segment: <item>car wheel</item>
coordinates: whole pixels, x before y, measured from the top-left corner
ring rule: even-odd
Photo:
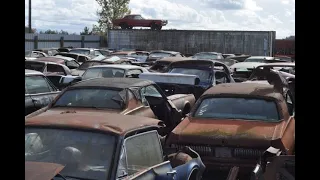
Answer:
[[[162,26],[158,25],[158,28],[156,29],[161,30],[162,28]]]
[[[128,26],[128,29],[133,29],[133,26]]]
[[[151,22],[150,28],[151,26],[151,30],[156,30],[157,26],[154,22],[152,24]]]
[[[123,23],[120,25],[121,29],[127,29],[128,27],[126,23]]]

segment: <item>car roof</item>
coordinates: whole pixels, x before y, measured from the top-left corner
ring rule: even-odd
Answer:
[[[94,112],[96,113],[88,112],[79,112],[75,111],[71,113],[47,114],[36,116],[29,118],[25,121],[25,126],[38,126],[45,127],[43,126],[52,127],[60,127],[80,129],[89,130],[97,130],[106,132],[110,132],[117,135],[124,135],[128,132],[140,129],[144,127],[152,127],[150,126],[156,127],[161,121],[156,119],[139,116],[129,115],[125,115],[113,113],[101,112]]]
[[[158,62],[173,62],[187,60],[192,60],[192,58],[188,57],[165,57],[163,58],[155,61]]]
[[[283,97],[281,93],[277,92],[273,86],[269,84],[256,83],[252,83],[252,82],[248,83],[242,82],[244,83],[229,83],[219,84],[215,86],[210,88],[206,91],[204,92],[202,96],[209,95],[217,96],[222,95],[243,96],[248,96],[264,98],[272,98],[278,100],[283,100]]]
[[[33,70],[25,69],[25,75],[44,75],[44,74],[38,71]]]
[[[149,85],[154,84],[154,82],[148,80],[136,78],[93,78],[95,79],[90,79],[82,81],[79,82],[69,87],[75,88],[84,87],[101,87],[112,88],[123,89],[133,87],[141,87]]]
[[[88,69],[95,68],[106,68],[110,67],[115,68],[123,69],[127,70],[132,69],[146,69],[140,66],[132,65],[115,64],[109,64],[107,65],[96,65],[88,68]]]
[[[150,53],[164,53],[177,54],[181,52],[172,51],[158,50],[152,50],[154,51],[150,51]]]
[[[64,64],[57,63],[54,61],[50,62],[52,61],[38,61],[39,58],[36,59],[32,60],[25,60],[25,62],[32,62],[46,64],[47,64],[62,65]]]
[[[36,61],[51,62],[55,62],[60,64],[65,62],[65,59],[61,58],[63,56],[57,56],[59,57],[54,56],[51,56],[47,57],[41,57],[36,59]]]
[[[284,62],[280,63],[268,63],[263,65],[257,66],[260,67],[283,67],[281,66],[286,67],[295,67],[295,62]]]
[[[125,55],[133,53],[150,53],[146,51],[117,51],[119,52],[114,52],[110,54],[115,56],[118,55]]]
[[[100,49],[90,48],[74,48],[70,50],[78,50],[76,49],[81,50],[98,50]]]
[[[252,56],[246,59],[262,59],[271,60],[275,59],[275,57],[265,56]]]
[[[199,52],[195,54],[199,54],[206,53],[213,54],[220,54],[222,53],[214,52]]]
[[[56,55],[58,56],[53,56],[51,57],[62,59],[68,61],[76,60],[73,58],[60,55]],[[70,52],[70,54],[71,54],[71,53]]]

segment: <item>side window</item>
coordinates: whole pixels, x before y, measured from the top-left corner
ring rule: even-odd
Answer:
[[[126,77],[136,77],[138,75],[142,73],[142,70],[136,69],[132,70],[129,70],[126,75]]]
[[[228,82],[227,79],[227,74],[225,72],[217,71],[215,72],[215,76],[216,84],[228,83],[226,82]]]
[[[78,68],[79,66],[78,62],[77,64],[76,61],[72,60],[73,61],[66,61],[66,66],[74,68]]]
[[[100,51],[96,50],[94,52],[95,57],[96,56],[102,55],[102,53]]]
[[[66,74],[63,67],[62,67],[58,65],[51,64],[47,64],[47,72],[53,73],[57,73],[62,75],[66,75]]]
[[[40,76],[26,76],[25,79],[25,83],[26,91],[30,94],[34,94],[50,92],[53,90],[51,86],[50,86],[45,78],[46,77]]]
[[[124,147],[123,155],[120,159],[118,170],[118,175],[124,174],[131,175],[137,172],[147,168],[158,164],[163,162],[163,158],[162,149],[159,139],[157,131],[152,131],[148,132],[135,135],[130,137],[125,140]],[[126,164],[125,162],[123,159],[126,159]],[[122,167],[125,166],[125,168]],[[122,169],[122,171],[119,170]]]
[[[158,97],[162,97],[162,96],[158,90],[152,85],[145,87],[141,89],[141,95],[144,96]]]
[[[81,62],[82,63],[86,61],[87,60],[86,57],[82,56],[79,56],[78,58],[78,62]]]
[[[101,77],[101,69],[97,68],[90,68],[92,69],[87,69],[83,75],[82,78],[83,80],[91,78],[94,78]]]

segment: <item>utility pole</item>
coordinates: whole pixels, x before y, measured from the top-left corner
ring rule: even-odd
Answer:
[[[29,0],[29,18],[28,16],[29,22],[28,21],[29,25],[28,23],[29,26],[29,33],[32,33],[31,22],[31,0]]]

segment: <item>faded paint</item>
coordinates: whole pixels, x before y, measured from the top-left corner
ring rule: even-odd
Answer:
[[[25,164],[25,180],[50,180],[54,178],[64,167],[63,165],[53,163],[39,162],[32,162],[26,161]]]
[[[266,54],[271,56],[273,52],[273,46],[275,39],[275,31],[207,31],[185,30],[163,30],[159,31],[143,30],[108,30],[108,47],[117,49],[126,48],[137,48],[147,50],[149,51],[159,49],[177,51],[186,54],[194,54],[198,52],[213,51],[224,53],[241,53],[255,55],[264,55]]]

